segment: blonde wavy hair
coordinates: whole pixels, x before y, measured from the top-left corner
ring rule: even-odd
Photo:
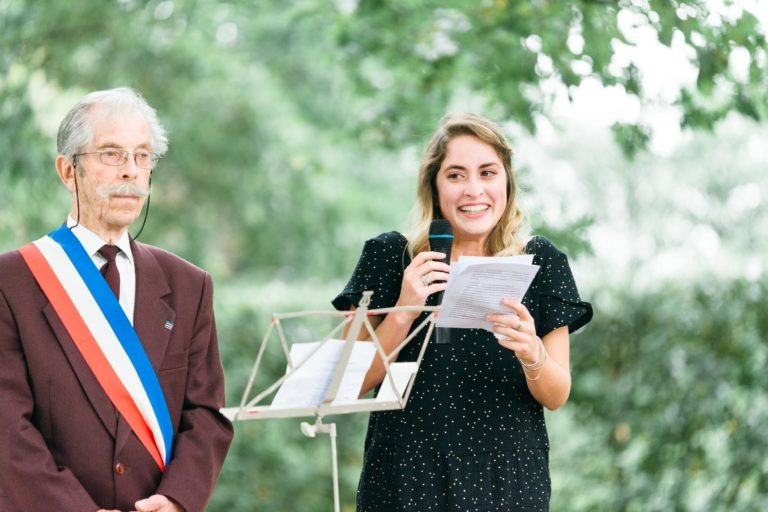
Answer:
[[[487,238],[485,244],[485,255],[516,255],[522,253],[527,239],[524,222],[524,216],[517,199],[517,186],[512,161],[513,152],[501,131],[494,123],[478,115],[469,113],[448,114],[442,118],[422,157],[418,178],[417,202],[412,213],[413,220],[412,227],[407,236],[410,257],[429,249],[428,234],[432,220],[443,218],[439,205],[436,178],[446,154],[447,144],[455,137],[465,135],[474,136],[494,149],[503,164],[507,179],[507,203],[503,214]]]

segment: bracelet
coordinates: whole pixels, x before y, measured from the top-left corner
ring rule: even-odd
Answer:
[[[548,355],[546,350],[540,337],[535,336],[539,343],[539,352],[538,357],[536,362],[532,363],[526,363],[520,359],[520,362],[524,370],[533,371],[537,371],[541,369],[544,365],[546,361]]]
[[[535,370],[529,370],[524,367],[523,370],[526,379],[530,381],[538,381],[540,378],[542,374],[542,369],[543,365],[546,360],[547,356],[547,354],[545,351],[544,359],[542,362],[540,367]],[[528,372],[529,371],[535,371],[537,370],[538,372],[535,377],[529,377]]]
[[[526,379],[530,381],[538,381],[540,378],[542,373],[540,370],[538,373],[536,376],[537,377],[529,377],[527,372],[524,370],[523,372],[525,376]]]

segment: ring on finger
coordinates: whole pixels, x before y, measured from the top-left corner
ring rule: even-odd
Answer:
[[[432,281],[431,272],[429,272],[421,276],[421,280],[423,283],[425,287],[430,285]]]
[[[520,322],[519,321],[516,327],[514,327],[515,330],[520,331],[521,327],[522,327],[522,323]]]

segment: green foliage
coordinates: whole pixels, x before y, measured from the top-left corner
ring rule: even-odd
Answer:
[[[766,91],[765,35],[753,13],[740,9],[737,17],[714,10],[701,0],[658,1],[642,2],[626,0],[618,2],[583,1],[559,2],[415,2],[395,0],[387,2],[361,1],[342,26],[338,40],[356,79],[357,90],[375,98],[377,106],[374,117],[366,121],[366,129],[388,131],[380,139],[397,143],[429,130],[434,119],[466,89],[474,90],[488,102],[486,108],[493,109],[533,131],[535,114],[545,111],[549,93],[542,85],[552,78],[571,88],[592,77],[607,85],[619,85],[629,93],[645,99],[641,73],[633,59],[616,58],[616,43],[635,45],[627,30],[647,27],[654,31],[660,43],[671,48],[678,37],[696,54],[691,60],[698,69],[696,94],[701,101],[688,101],[692,91],[681,90],[680,103],[684,110],[683,126],[709,128],[733,109],[759,120],[766,120]],[[751,57],[746,84],[734,74],[728,63],[735,53],[744,52]],[[620,144],[630,144],[629,155],[646,146],[646,137],[619,138]],[[427,116],[393,120],[393,113],[423,110]],[[633,20],[630,29],[618,25],[618,16]],[[722,107],[712,110],[710,104],[715,100]],[[394,91],[388,84],[398,83]]]
[[[573,339],[573,395],[568,407],[548,416],[552,440],[553,510],[759,510],[766,498],[766,466],[761,457],[768,404],[765,399],[765,288],[766,216],[760,207],[766,196],[762,143],[768,111],[764,28],[748,10],[729,17],[695,0],[419,2],[406,0],[317,2],[310,0],[243,2],[132,0],[80,2],[0,0],[0,248],[7,251],[41,235],[63,221],[70,202],[53,169],[55,130],[63,114],[85,91],[122,85],[137,87],[157,109],[171,137],[170,150],[154,174],[152,209],[142,240],[171,250],[212,271],[216,284],[216,311],[230,406],[239,404],[259,344],[273,312],[326,308],[351,272],[365,239],[389,229],[404,229],[413,200],[419,154],[440,117],[449,110],[475,110],[500,121],[512,133],[526,213],[535,233],[546,235],[569,254],[583,295],[596,304],[595,322]],[[327,510],[332,499],[328,438],[308,439],[300,434],[297,420],[238,422],[235,441],[209,510]],[[649,28],[662,45],[684,48],[697,71],[695,81],[673,98],[683,127],[708,129],[713,133],[690,132],[666,158],[652,151],[658,137],[646,118],[617,120],[610,131],[593,129],[588,115],[576,126],[552,113],[558,90],[572,96],[586,79],[636,95],[640,107],[657,106],[660,99],[647,92],[643,66],[620,49],[637,44],[628,26]],[[338,416],[342,503],[352,511],[366,419],[365,415]],[[282,373],[278,350],[267,359],[258,386]],[[328,326],[291,326],[291,336],[307,338]],[[540,126],[556,126],[554,137]]]
[[[617,143],[625,155],[629,158],[634,158],[638,150],[647,146],[651,138],[651,134],[648,127],[634,124],[616,123],[612,126],[613,133]]]
[[[768,383],[764,368],[768,355],[762,333],[768,325],[758,312],[768,307],[765,283],[739,280],[733,282],[714,280],[698,283],[665,283],[664,289],[642,296],[625,289],[608,289],[595,299],[598,305],[606,302],[631,304],[636,313],[628,316],[624,308],[598,308],[598,316],[586,335],[576,336],[573,363],[575,377],[568,421],[579,437],[571,441],[569,432],[552,429],[564,439],[553,443],[568,445],[567,456],[554,456],[553,466],[563,472],[570,460],[581,460],[579,475],[562,475],[569,484],[554,495],[553,510],[597,510],[664,511],[668,510],[761,511],[768,495],[763,453],[753,448],[768,442],[764,429],[758,427],[768,421],[768,403],[763,392]],[[568,503],[580,503],[575,509]],[[560,421],[552,414],[551,422]]]
[[[595,320],[572,340],[573,391],[566,409],[547,415],[552,442],[553,510],[642,511],[682,510],[695,511],[762,510],[766,499],[766,469],[761,452],[753,448],[766,441],[760,425],[768,414],[764,365],[768,357],[765,341],[766,273],[761,257],[767,245],[754,235],[766,228],[768,217],[758,205],[763,180],[757,143],[765,136],[765,128],[733,119],[710,135],[698,135],[667,158],[643,154],[630,164],[597,146],[603,162],[594,172],[589,207],[598,218],[590,228],[594,256],[583,257],[575,268],[582,292],[595,306]],[[560,144],[574,148],[572,129],[564,131]],[[589,167],[583,156],[573,151],[570,156],[576,167]],[[601,232],[611,233],[613,237],[594,236]]]

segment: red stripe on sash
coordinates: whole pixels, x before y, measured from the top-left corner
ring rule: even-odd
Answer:
[[[160,469],[164,469],[163,459],[155,443],[153,434],[129,393],[117,376],[66,291],[38,248],[31,243],[18,250],[54,308],[69,334],[103,389],[158,465]]]

